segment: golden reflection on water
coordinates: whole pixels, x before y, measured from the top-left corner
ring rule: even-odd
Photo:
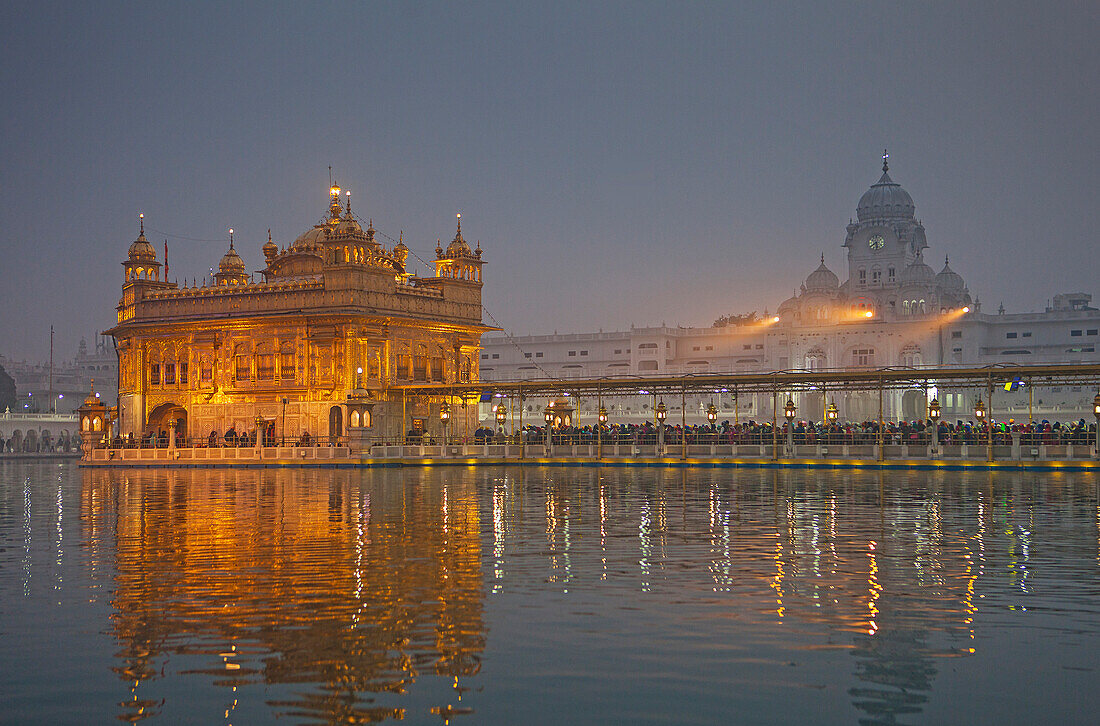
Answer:
[[[253,683],[309,685],[293,690],[299,696],[268,702],[276,711],[296,721],[347,723],[403,717],[400,707],[372,705],[371,693],[401,693],[426,673],[458,679],[478,672],[484,641],[479,511],[472,485],[359,486],[357,473],[332,472],[321,485],[313,473],[242,470],[238,471],[179,471],[132,475],[92,471],[83,479],[84,535],[97,561],[110,548],[115,559],[112,629],[121,646],[114,670],[130,687],[131,697],[120,704],[123,720],[135,721],[158,714],[160,702],[142,698],[143,683],[163,676],[164,654],[185,655],[200,665],[181,672],[205,676],[226,690],[227,720],[232,717],[237,687]]]
[[[717,658],[715,674],[739,677],[710,697],[725,698],[729,687],[749,688],[775,653],[837,651],[826,670],[870,724],[923,711],[946,658],[977,656],[979,619],[993,608],[1023,612],[1033,601],[1033,574],[1046,575],[1046,607],[1057,607],[1056,578],[1091,585],[1076,559],[1036,561],[1031,549],[1066,521],[1090,569],[1100,545],[1100,511],[1092,478],[1000,474],[996,483],[980,474],[739,471],[527,470],[523,468],[361,471],[242,470],[238,471],[82,472],[81,535],[92,582],[111,580],[111,633],[119,644],[113,668],[126,690],[118,716],[132,722],[167,712],[163,692],[151,686],[185,675],[224,690],[224,722],[233,723],[243,687],[269,686],[266,707],[289,722],[342,723],[434,716],[445,721],[472,711],[466,692],[479,672],[491,623],[483,618],[488,598],[517,597],[527,606],[567,595],[608,619],[613,634],[618,611],[645,610],[649,631],[616,635],[644,651],[654,633],[672,672]],[[560,616],[553,641],[537,640],[565,668],[589,646],[585,620]],[[405,697],[433,678],[446,683],[446,700]],[[767,687],[817,686],[782,674]],[[64,549],[59,523],[55,549],[59,560]],[[59,488],[56,504],[60,524],[64,501]],[[689,645],[706,633],[707,648]]]

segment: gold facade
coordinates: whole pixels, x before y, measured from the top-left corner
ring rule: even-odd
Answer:
[[[428,416],[431,401],[403,401],[395,386],[415,382],[476,382],[481,334],[490,328],[481,323],[481,249],[472,250],[462,237],[461,225],[446,249],[437,244],[434,276],[419,277],[405,270],[409,251],[401,240],[388,250],[376,238],[372,223],[365,230],[347,206],[341,208],[339,187],[333,186],[327,217],[282,250],[269,238],[263,248],[265,260],[261,283],[252,280],[232,241],[211,281],[191,285],[169,282],[142,230],[129,252],[116,326],[110,332],[119,347],[119,433],[136,436],[173,430],[198,439],[235,429],[239,434],[254,430],[261,418],[279,436],[296,439],[307,433],[315,440],[344,435],[350,427],[379,436],[398,435],[410,415]]]

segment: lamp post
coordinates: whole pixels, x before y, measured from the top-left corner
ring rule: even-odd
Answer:
[[[788,454],[793,454],[793,422],[795,418],[797,410],[792,398],[788,397],[784,407],[784,416],[787,422],[787,442]]]
[[[544,418],[546,423],[545,444],[545,450],[546,456],[550,457],[552,444],[551,435],[552,427],[554,419],[554,413],[552,405],[548,404],[544,410]]]
[[[286,407],[288,403],[288,398],[283,396],[281,400],[282,406],[282,445],[285,446],[286,433],[285,428],[285,419]]]
[[[979,430],[978,432],[979,438],[981,433],[981,424],[985,423],[985,418],[986,412],[985,405],[982,399],[979,397],[974,409],[974,416],[979,425]]]
[[[443,437],[444,445],[447,445],[447,426],[449,422],[451,413],[449,404],[446,400],[441,403],[439,413],[441,424],[443,428]]]
[[[602,458],[602,431],[608,420],[608,413],[606,408],[601,404],[598,410],[597,441],[597,459]]]
[[[658,431],[657,451],[658,455],[664,455],[664,439],[665,435],[664,426],[664,422],[667,416],[667,410],[662,400],[658,404],[655,410],[655,416],[657,421]]]
[[[939,446],[938,423],[941,413],[940,408],[940,404],[937,397],[933,397],[929,404],[928,411],[928,416],[931,422],[931,432],[930,439],[932,456],[937,456],[939,453]]]
[[[503,427],[507,419],[507,408],[502,401],[496,408],[495,413],[496,420],[503,433]]]
[[[1094,414],[1097,423],[1096,428],[1096,435],[1095,439],[1096,447],[1095,452],[1096,456],[1100,457],[1100,392],[1099,390],[1093,401]]]
[[[708,406],[706,413],[706,416],[710,424],[715,424],[718,416],[718,412],[716,407],[712,401]]]

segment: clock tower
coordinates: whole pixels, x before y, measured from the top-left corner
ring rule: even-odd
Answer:
[[[927,247],[924,228],[915,217],[915,207],[911,196],[888,175],[888,155],[884,150],[881,178],[862,195],[857,207],[857,219],[848,225],[844,246],[848,249],[849,271],[848,294],[851,299],[866,298],[876,301],[878,307],[886,307],[896,290],[902,271],[917,259],[923,249]]]

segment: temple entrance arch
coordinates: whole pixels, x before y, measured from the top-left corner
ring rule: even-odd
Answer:
[[[185,438],[187,437],[187,411],[181,406],[173,402],[159,405],[150,412],[147,418],[147,430],[159,435],[162,431],[167,433],[173,421],[176,435]]]
[[[329,433],[330,439],[334,444],[336,438],[343,436],[343,411],[341,406],[331,406],[329,414]]]

